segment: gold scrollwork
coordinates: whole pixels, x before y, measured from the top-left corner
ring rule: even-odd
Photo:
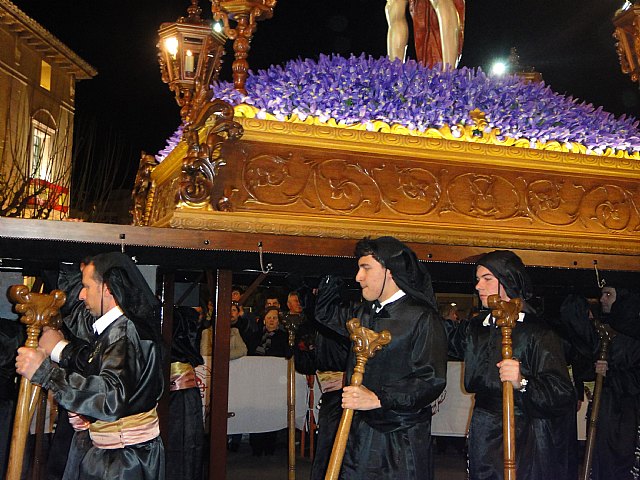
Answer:
[[[585,191],[585,187],[565,182],[558,184],[549,180],[536,180],[529,185],[526,193],[528,207],[532,214],[545,223],[552,225],[569,225],[575,222],[578,217],[580,203]]]
[[[624,190],[617,186],[611,185],[604,185],[595,188],[586,194],[583,204],[583,216],[587,219],[597,224],[610,230],[621,231],[627,228],[631,219],[632,209],[630,199]]]
[[[132,224],[136,226],[143,226],[148,225],[149,217],[150,198],[152,190],[153,183],[151,179],[151,174],[158,163],[153,155],[148,155],[143,151],[141,157],[139,167],[132,192],[132,196],[133,204],[130,212],[132,216]]]
[[[503,177],[496,175],[490,175],[471,173],[455,176],[448,184],[447,191],[451,207],[457,212],[466,216],[487,219],[503,220],[522,216],[522,207],[516,186]]]
[[[361,165],[343,159],[332,159],[321,162],[315,167],[314,186],[315,195],[322,207],[336,212],[351,213],[357,210],[363,214],[367,213],[371,214],[379,212],[381,207],[381,200],[380,189],[377,183]]]
[[[574,230],[605,229],[611,231],[632,230],[638,226],[631,220],[640,218],[638,211],[640,189],[635,193],[617,185],[570,181],[555,176],[544,178],[472,172],[455,174],[455,168],[436,170],[440,166],[413,167],[410,162],[383,162],[365,159],[337,158],[324,159],[310,155],[306,157],[281,149],[277,152],[257,154],[247,160],[243,172],[242,184],[248,195],[235,197],[241,210],[251,210],[260,204],[260,211],[285,206],[296,212],[331,212],[356,218],[373,214],[395,218],[398,214],[409,220],[427,215],[437,210],[438,216],[450,222],[457,216],[460,222],[467,218],[484,221],[508,221],[523,219],[530,224],[545,227],[573,226]],[[232,201],[234,192],[229,191],[228,196]]]
[[[182,171],[179,188],[176,194],[176,204],[186,206],[200,208],[206,204],[217,205],[216,201],[211,196],[214,182],[220,168],[226,164],[221,155],[222,146],[228,140],[234,141],[240,138],[244,132],[241,125],[233,120],[233,108],[226,102],[216,98],[204,107],[206,112],[198,115],[198,119],[215,118],[214,124],[208,129],[205,142],[199,143],[198,132],[199,122],[187,126],[184,137],[188,144],[188,151],[182,163]]]
[[[364,214],[372,214],[380,212],[383,204],[393,211],[413,215],[423,215],[432,211],[440,199],[441,189],[435,176],[426,169],[381,165],[366,169],[361,164],[344,159],[336,158],[317,162],[309,161],[305,162],[293,155],[283,155],[261,154],[253,157],[248,160],[243,171],[243,184],[250,198],[247,202],[269,205],[291,205],[301,200],[312,209],[327,210],[347,214],[357,212]],[[392,188],[380,189],[382,183]]]
[[[250,159],[246,164],[243,170],[243,184],[253,202],[276,205],[287,205],[295,203],[299,198],[308,182],[310,171],[309,166],[290,155],[284,158],[277,155],[265,154],[259,154]]]
[[[385,188],[382,192],[382,197],[389,208],[396,212],[411,215],[425,215],[434,210],[441,197],[441,188],[438,179],[430,172],[423,168],[412,168],[389,165],[389,168],[375,169],[374,174],[379,184],[385,184],[394,188]]]

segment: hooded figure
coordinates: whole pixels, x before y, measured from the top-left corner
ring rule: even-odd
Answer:
[[[629,278],[626,278],[622,272],[603,272],[602,286],[603,292],[606,287],[615,289],[615,300],[610,307],[610,311],[605,320],[612,328],[618,332],[640,341],[640,296],[628,286],[632,283]]]
[[[77,461],[67,462],[64,479],[105,478],[128,480],[151,478],[161,480],[165,479],[164,450],[159,434],[159,425],[156,406],[163,390],[162,359],[159,337],[159,318],[156,314],[158,303],[142,275],[129,257],[120,253],[108,253],[95,256],[83,269],[82,287],[78,297],[96,319],[91,325],[92,329],[86,348],[74,350],[71,354],[78,357],[88,351],[86,360],[69,360],[76,368],[62,366],[44,356],[45,348],[29,352],[24,362],[28,368],[22,372],[28,379],[32,368],[37,367],[30,380],[52,392],[56,401],[68,411],[74,413],[74,429],[84,431],[88,428],[91,442],[87,445],[73,441],[69,456]],[[63,346],[62,355],[71,345]]]
[[[476,263],[476,288],[486,309],[488,296],[505,294],[510,299],[519,298],[525,302],[512,335],[513,358],[502,359],[502,339],[500,330],[491,320],[486,311],[451,331],[449,338],[449,355],[465,361],[464,386],[466,391],[475,395],[473,411],[469,428],[469,479],[503,479],[503,384],[510,381],[514,390],[516,471],[518,480],[536,480],[541,479],[568,480],[577,478],[577,449],[575,405],[575,392],[569,376],[565,356],[559,339],[534,312],[526,302],[534,293],[522,260],[511,251],[494,251],[482,256]]]
[[[433,479],[433,464],[431,452],[431,403],[439,397],[446,383],[447,342],[443,324],[435,308],[436,303],[429,274],[411,249],[393,237],[382,237],[377,239],[365,238],[356,244],[355,255],[358,259],[358,271],[356,278],[362,289],[363,302],[358,305],[345,305],[341,303],[340,292],[341,282],[334,277],[326,277],[320,281],[315,313],[318,322],[347,337],[346,322],[355,317],[359,319],[362,326],[378,333],[387,330],[391,335],[391,342],[379,351],[368,361],[361,386],[345,386],[342,396],[342,406],[355,410],[353,421],[342,466],[341,478],[414,479],[429,480]],[[355,356],[350,351],[345,365],[347,385],[354,371]]]
[[[605,272],[599,286],[603,289],[600,301],[603,314],[603,321],[609,324],[614,331],[608,349],[606,364],[606,372],[601,397],[598,424],[591,475],[594,480],[602,480],[612,478],[620,480],[636,479],[640,470],[640,378],[637,373],[640,369],[640,296],[631,289],[635,286],[632,278],[622,272]],[[596,341],[594,351],[600,350],[600,341]]]
[[[431,278],[426,268],[418,259],[415,253],[407,246],[392,236],[385,236],[374,240],[366,238],[357,244],[355,254],[357,258],[371,254],[382,266],[390,270],[397,285],[408,295],[418,301],[437,310],[437,304],[432,286]]]
[[[477,261],[476,265],[481,265],[488,269],[498,280],[510,299],[520,298],[523,302],[522,311],[528,313],[535,313],[535,310],[526,302],[533,297],[533,290],[532,283],[523,262],[516,254],[511,251],[505,250],[497,250],[484,255]]]
[[[110,252],[97,255],[90,260],[95,268],[95,272],[108,286],[110,291],[125,315],[134,323],[141,339],[153,340],[159,343],[161,339],[159,309],[160,303],[149,287],[144,277],[131,258],[121,252]]]

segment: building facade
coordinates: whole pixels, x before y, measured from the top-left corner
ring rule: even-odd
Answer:
[[[75,107],[75,87],[77,81],[90,79],[97,74],[96,70],[78,56],[59,40],[8,0],[0,0],[0,99],[0,215],[45,218],[60,218],[65,216],[68,210]]]

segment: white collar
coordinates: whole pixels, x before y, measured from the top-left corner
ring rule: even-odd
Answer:
[[[407,294],[404,291],[400,289],[390,297],[384,301],[383,302],[379,302],[379,306],[378,307],[374,307],[375,311],[375,313],[379,313],[382,309],[384,306],[397,300],[401,298]]]
[[[490,312],[484,320],[482,325],[485,326],[489,326],[492,324],[491,319],[492,315]],[[525,314],[524,312],[520,312],[517,321],[519,322],[523,322],[524,320]]]
[[[123,315],[123,312],[119,306],[115,306],[95,321],[93,325],[93,329],[96,334],[99,335],[110,325],[121,316]]]

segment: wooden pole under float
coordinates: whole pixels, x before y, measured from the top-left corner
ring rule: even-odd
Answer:
[[[291,315],[285,317],[283,322],[288,334],[288,345],[292,355],[287,361],[287,416],[288,438],[288,480],[295,480],[296,457],[295,448],[295,403],[296,399],[295,390],[295,365],[293,355],[293,350],[295,342],[295,336],[301,320],[299,315]]]

